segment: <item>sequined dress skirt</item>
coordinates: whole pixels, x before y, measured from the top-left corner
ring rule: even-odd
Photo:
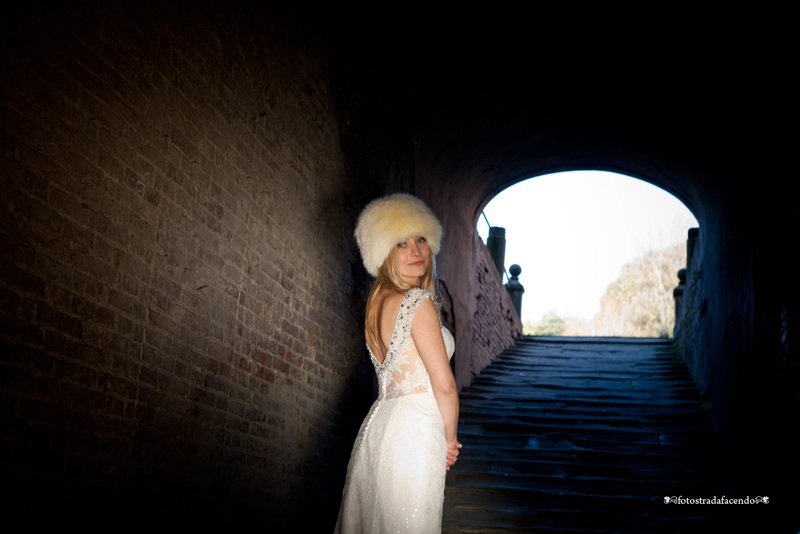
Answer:
[[[394,533],[425,534],[441,533],[442,513],[446,472],[446,442],[444,434],[444,426],[434,395],[429,391],[375,401],[360,430],[350,458],[340,511],[335,533],[348,534],[369,533],[373,534]]]

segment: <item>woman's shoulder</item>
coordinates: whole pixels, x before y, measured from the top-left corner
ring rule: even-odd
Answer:
[[[413,287],[406,292],[404,298],[409,299],[420,300],[426,298],[433,300],[433,294],[430,292],[419,287]]]
[[[404,308],[411,307],[415,299],[411,298],[409,292],[404,293],[396,291],[386,291],[381,297],[379,306],[384,312],[394,316]]]
[[[412,316],[416,315],[417,310],[421,307],[431,306],[435,311],[436,307],[434,297],[434,295],[430,292],[419,287],[415,287],[408,290],[405,294],[401,306],[408,310],[411,315]]]
[[[382,297],[383,308],[398,308],[402,306],[411,309],[416,309],[420,303],[427,299],[433,300],[433,296],[430,292],[418,287],[408,289],[405,293],[395,292],[388,292]]]

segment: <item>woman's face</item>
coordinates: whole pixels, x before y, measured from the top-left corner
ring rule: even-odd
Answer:
[[[414,285],[418,284],[419,280],[426,272],[431,256],[431,250],[428,242],[426,238],[422,236],[415,236],[397,244],[397,258],[399,271],[402,278],[406,281]]]

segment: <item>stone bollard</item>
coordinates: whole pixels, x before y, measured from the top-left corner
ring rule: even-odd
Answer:
[[[680,311],[681,302],[684,292],[686,281],[686,275],[687,271],[684,267],[678,271],[679,284],[673,291],[673,295],[675,306],[675,321],[677,325],[678,320],[678,316]]]
[[[522,268],[516,264],[512,264],[509,269],[510,278],[508,282],[505,286],[509,293],[513,304],[521,321],[521,314],[522,296],[525,290],[518,278]]]

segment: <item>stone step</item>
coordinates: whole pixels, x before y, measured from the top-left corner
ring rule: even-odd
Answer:
[[[736,496],[735,480],[722,463],[721,447],[707,409],[707,399],[695,386],[683,363],[673,354],[670,340],[587,338],[524,338],[504,352],[461,393],[459,438],[463,446],[457,465],[447,475],[443,524],[444,534],[514,532],[561,533],[676,533],[722,531],[742,526],[727,505],[665,503],[665,498],[680,497],[690,499]]]

